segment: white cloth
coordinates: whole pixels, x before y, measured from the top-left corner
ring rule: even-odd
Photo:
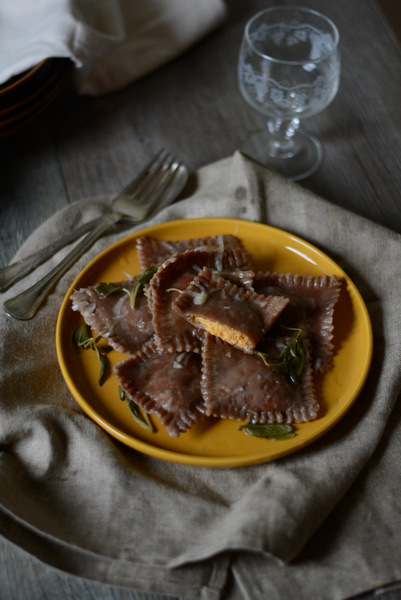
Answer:
[[[66,57],[71,59],[77,68],[76,76],[78,92],[82,94],[99,95],[118,90],[176,57],[202,38],[214,28],[223,22],[226,12],[224,0],[101,0],[20,0],[16,1],[0,0],[0,84],[40,63],[44,59],[54,57]]]

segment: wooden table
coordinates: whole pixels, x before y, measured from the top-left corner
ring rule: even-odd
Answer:
[[[77,97],[70,81],[50,108],[36,121],[12,138],[0,140],[0,265],[6,265],[26,238],[42,222],[64,206],[82,199],[118,192],[162,145],[177,154],[193,170],[240,150],[251,133],[264,126],[264,118],[244,102],[237,88],[236,65],[243,28],[249,17],[266,6],[264,0],[227,0],[229,15],[227,23],[179,58],[120,92],[99,98]],[[335,203],[401,233],[401,51],[395,31],[385,18],[381,8],[389,15],[398,2],[389,0],[309,0],[307,5],[324,13],[335,21],[340,31],[343,63],[340,91],[331,106],[318,116],[308,119],[304,125],[322,139],[325,149],[324,161],[318,172],[300,183]],[[161,599],[158,595],[136,593],[82,580],[48,567],[4,541],[0,546],[0,598],[26,600],[63,598],[98,599]],[[398,591],[385,594],[386,599],[401,598]]]

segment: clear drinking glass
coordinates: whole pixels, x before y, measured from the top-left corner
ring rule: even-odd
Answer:
[[[333,100],[338,90],[340,74],[339,34],[337,28],[328,18],[311,9],[292,7],[273,7],[258,13],[246,25],[240,50],[238,71],[239,87],[244,98],[252,107],[269,117],[266,130],[251,136],[244,150],[265,164],[271,166],[292,180],[302,179],[315,171],[320,164],[323,156],[322,146],[318,139],[299,130],[300,118],[313,116],[325,109]]]

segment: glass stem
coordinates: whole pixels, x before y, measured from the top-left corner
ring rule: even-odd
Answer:
[[[266,125],[271,136],[268,149],[269,155],[275,158],[280,158],[284,159],[293,157],[299,150],[298,144],[294,136],[299,126],[299,118],[285,119],[277,118],[279,119],[270,119]]]

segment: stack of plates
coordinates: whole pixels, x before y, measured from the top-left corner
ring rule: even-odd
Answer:
[[[50,58],[44,60],[33,68],[9,80],[0,87],[0,138],[10,135],[32,121],[43,112],[59,93],[65,83],[71,63],[70,59],[58,58]]]

